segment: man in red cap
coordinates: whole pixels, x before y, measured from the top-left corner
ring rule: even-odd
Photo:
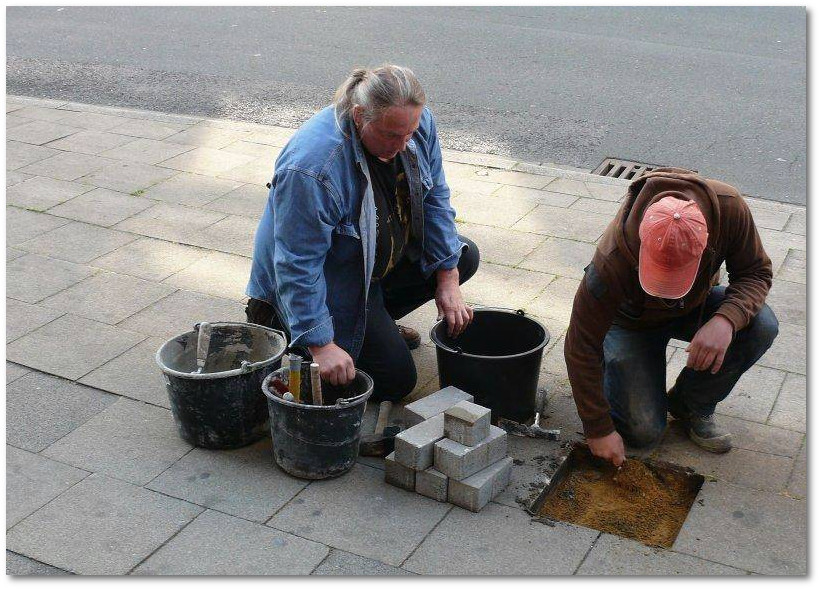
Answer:
[[[778,333],[778,322],[765,300],[772,282],[772,264],[764,250],[748,206],[734,187],[678,168],[660,168],[633,181],[618,214],[603,235],[576,294],[565,344],[565,356],[573,394],[591,452],[618,465],[624,461],[624,441],[635,447],[650,447],[660,440],[666,428],[667,413],[682,421],[692,442],[711,452],[726,452],[732,448],[731,435],[714,422],[715,405],[727,397],[740,377],[765,353]],[[670,339],[689,341],[687,363],[670,391],[666,390],[666,349]],[[725,260],[730,285],[718,287],[719,269]]]

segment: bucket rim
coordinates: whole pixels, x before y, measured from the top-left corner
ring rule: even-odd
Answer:
[[[506,355],[482,355],[456,350],[443,344],[436,333],[436,329],[447,320],[442,318],[434,324],[430,331],[430,337],[436,348],[454,355],[458,356],[483,360],[502,360],[519,358],[533,353],[543,349],[550,341],[551,335],[548,329],[539,321],[521,311],[497,307],[480,307],[473,309],[474,314],[488,311],[523,317],[537,324],[544,331],[544,337],[541,343],[530,349],[519,353]]]
[[[242,367],[226,371],[201,373],[191,372],[182,372],[169,367],[164,364],[161,358],[162,351],[172,342],[183,336],[197,332],[194,330],[188,331],[168,339],[160,346],[155,354],[155,360],[163,373],[182,379],[205,380],[237,376],[254,372],[280,360],[287,349],[287,339],[283,332],[261,325],[246,322],[224,321],[209,322],[212,327],[231,326],[238,326],[251,327],[272,333],[282,340],[282,346],[280,351],[270,358],[254,363],[250,363]]]
[[[261,386],[263,394],[269,399],[286,406],[297,407],[304,410],[317,411],[325,411],[339,409],[340,405],[316,405],[304,403],[297,403],[286,400],[274,394],[269,391],[268,383],[274,376],[286,368],[281,368],[273,371],[264,378]],[[354,397],[351,397],[349,402],[341,406],[341,408],[346,408],[358,405],[366,401],[373,394],[374,382],[371,376],[362,370],[355,368],[356,374],[363,376],[366,380],[368,387],[366,391]]]

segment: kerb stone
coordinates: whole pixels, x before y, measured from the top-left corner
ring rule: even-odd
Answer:
[[[427,469],[416,473],[416,492],[422,495],[436,500],[442,502],[446,502],[448,497],[448,477],[442,473],[432,468]]]
[[[395,460],[399,463],[414,470],[424,470],[432,466],[434,458],[434,444],[444,437],[444,417],[441,413],[399,433],[395,439]]]
[[[509,481],[513,460],[509,457],[495,463],[488,467],[461,481],[455,480],[450,481],[448,491],[448,500],[455,505],[474,512],[478,512],[496,495],[505,488]]]
[[[422,422],[442,413],[451,407],[462,401],[474,401],[473,396],[453,386],[449,386],[434,393],[405,406],[405,418],[410,426],[414,426]]]
[[[395,451],[385,458],[385,481],[390,484],[411,491],[415,490],[416,484],[416,471],[401,464],[395,460]]]
[[[445,436],[450,439],[466,446],[474,446],[486,438],[490,432],[490,420],[491,410],[468,401],[463,401],[444,411]]]
[[[464,479],[485,468],[488,464],[488,445],[482,442],[475,446],[470,447],[446,438],[435,443],[434,464],[436,469],[448,476],[458,480]]]

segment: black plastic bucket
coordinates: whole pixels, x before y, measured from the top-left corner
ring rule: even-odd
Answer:
[[[268,413],[265,397],[259,394],[261,383],[268,374],[280,366],[287,340],[281,332],[254,324],[231,322],[213,323],[207,359],[203,372],[198,374],[196,361],[198,328],[168,340],[157,350],[156,361],[163,372],[174,418],[180,437],[192,445],[213,449],[227,449],[245,446],[268,435]]]
[[[431,338],[435,345],[441,387],[454,386],[474,396],[476,404],[491,408],[493,421],[501,417],[523,423],[534,416],[539,375],[543,351],[551,336],[541,323],[525,315],[523,311],[493,308],[479,308],[474,310],[474,320],[461,335],[455,339],[448,336],[446,321],[439,321],[431,330]]]
[[[323,479],[339,476],[352,468],[358,456],[361,427],[367,400],[373,390],[373,379],[361,370],[356,369],[356,378],[349,384],[340,388],[322,381],[323,405],[305,405],[285,400],[269,387],[271,379],[278,377],[287,383],[287,369],[283,368],[268,375],[262,384],[262,391],[267,398],[274,458],[276,462],[284,471],[293,476],[306,479]],[[304,363],[302,370],[302,398],[310,399],[308,363]]]

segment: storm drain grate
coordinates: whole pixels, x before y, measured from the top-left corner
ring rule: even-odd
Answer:
[[[622,179],[632,180],[643,174],[662,166],[632,161],[613,158],[607,158],[591,173],[598,175]]]

